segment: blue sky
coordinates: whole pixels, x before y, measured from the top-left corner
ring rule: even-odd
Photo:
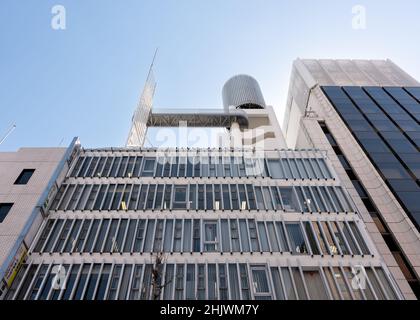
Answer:
[[[79,136],[84,147],[124,146],[130,125],[131,117],[141,91],[154,50],[160,47],[155,69],[158,84],[155,99],[155,107],[213,107],[221,105],[221,89],[225,81],[234,74],[245,73],[252,75],[259,81],[267,103],[273,105],[280,120],[283,116],[292,62],[296,58],[341,58],[390,59],[420,81],[420,18],[420,1],[359,1],[201,0],[123,1],[101,0],[70,0],[34,1],[2,0],[0,6],[0,136],[4,135],[10,126],[16,122],[17,128],[0,147],[0,151],[14,150],[26,146],[67,146],[74,136]],[[66,30],[52,30],[51,25],[51,8],[59,3],[66,8]],[[366,6],[366,30],[352,29],[352,7],[358,4]]]

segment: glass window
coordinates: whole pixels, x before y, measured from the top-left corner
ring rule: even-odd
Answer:
[[[116,177],[117,173],[117,169],[119,168],[120,160],[121,162],[121,157],[115,157],[113,162],[109,176],[112,177]]]
[[[109,172],[111,168],[112,163],[114,158],[112,157],[108,157],[105,163],[102,173],[99,173],[99,176],[102,177],[107,177],[109,176]]]
[[[163,237],[164,221],[163,219],[158,219],[156,224],[156,228],[154,237],[153,246],[153,252],[161,252],[162,250]]]
[[[268,239],[265,227],[264,222],[259,222],[257,223],[258,227],[258,231],[261,244],[261,251],[265,252],[269,252],[270,250]]]
[[[382,268],[378,267],[375,267],[375,270],[381,282],[383,287],[387,294],[388,298],[389,299],[394,300],[398,299],[398,298],[389,281],[388,278]]]
[[[172,188],[172,185],[165,185],[164,198],[164,209],[170,209],[171,207]]]
[[[184,232],[183,247],[183,251],[186,252],[192,252],[191,245],[191,239],[192,235],[191,230],[192,225],[190,219],[185,219],[184,222]]]
[[[328,295],[324,284],[320,274],[318,270],[304,270],[303,273],[307,287],[310,299],[313,300],[328,300]]]
[[[217,227],[217,222],[213,221],[204,221],[204,251],[208,252],[215,251],[216,251],[218,246]]]
[[[308,253],[304,237],[300,226],[299,223],[286,223],[286,229],[288,233],[289,238],[291,247],[293,253],[302,254],[306,254]]]
[[[176,266],[175,285],[175,300],[183,300],[184,298],[184,265],[182,264],[177,264]]]
[[[187,265],[186,280],[186,299],[189,300],[194,300],[196,299],[195,294],[195,265],[193,264],[189,264]]]
[[[228,292],[228,285],[227,276],[226,265],[224,264],[218,264],[219,282],[219,299],[222,300],[227,300],[229,299]]]
[[[371,253],[370,252],[359,230],[355,223],[356,222],[350,221],[348,223],[355,238],[359,245],[364,255],[365,254],[367,255]]]
[[[93,250],[94,241],[99,227],[100,223],[101,220],[97,219],[94,219],[87,239],[86,244],[83,250],[83,252],[92,252]],[[71,221],[68,221],[65,223],[69,222]]]
[[[206,291],[205,270],[205,265],[203,264],[198,264],[197,267],[198,272],[197,273],[197,299],[202,300],[206,299]]]
[[[29,181],[35,171],[35,169],[23,169],[18,177],[14,183],[16,185],[26,185]]]
[[[193,252],[200,252],[201,250],[200,244],[201,239],[200,234],[201,236],[201,227],[200,220],[196,219],[194,219],[193,222]]]
[[[238,185],[239,191],[240,205],[240,209],[243,210],[247,210],[248,208],[246,195],[245,186],[243,185]]]
[[[334,235],[338,242],[338,244],[341,250],[342,254],[349,254],[348,248],[347,247],[343,236],[341,232],[336,223],[337,222],[331,222],[330,225]]]
[[[73,251],[76,252],[82,252],[84,243],[85,243],[86,237],[90,227],[92,220],[88,219],[87,219],[85,220],[84,220],[83,224],[79,233],[79,235],[74,248]]]
[[[284,208],[282,209],[285,211],[293,212],[300,211],[299,205],[294,191],[292,187],[281,187],[277,188],[279,189]]]
[[[153,219],[148,219],[147,227],[146,230],[146,234],[144,242],[144,247],[143,251],[146,252],[152,252],[153,236],[154,236],[155,226],[155,220]]]
[[[189,209],[194,210],[198,209],[197,204],[197,194],[196,189],[197,191],[197,186],[195,185],[189,185]]]
[[[249,233],[251,244],[251,248],[252,252],[256,252],[260,251],[258,239],[258,235],[256,227],[255,221],[251,219],[248,220]]]
[[[240,219],[239,221],[240,231],[240,235],[242,250],[244,252],[249,252],[250,250],[248,230],[247,224],[245,219]]]
[[[174,281],[173,282],[174,274],[174,265],[172,264],[167,264],[166,267],[165,282],[166,284],[163,289],[164,289],[164,291],[163,296],[165,300],[168,300],[173,299],[173,295]]]
[[[256,208],[256,204],[255,197],[252,185],[248,184],[246,186],[248,199],[249,205],[249,209],[251,210],[255,210]]]
[[[271,293],[266,271],[265,267],[257,267],[251,266],[251,270],[253,282],[254,296],[256,300],[265,299],[271,299]]]
[[[137,228],[135,237],[134,242],[133,248],[133,252],[143,252],[143,241],[144,237],[145,227],[146,220],[138,220]]]
[[[43,251],[46,252],[50,252],[55,241],[61,229],[62,223],[63,225],[63,220],[59,219],[61,220],[56,220],[56,223],[54,223],[54,227],[52,231],[49,235],[49,238],[47,242]]]
[[[333,267],[333,276],[337,282],[338,288],[344,300],[350,300],[352,299],[348,288],[342,273],[339,267]]]
[[[214,187],[214,209],[216,210],[220,210],[222,208],[221,201],[221,189],[219,184],[215,184]]]
[[[75,209],[78,210],[82,210],[85,208],[85,204],[87,200],[89,195],[92,188],[92,185],[85,185],[85,186],[79,200]]]
[[[228,220],[226,219],[222,219],[221,222],[221,228],[222,246],[222,251],[225,252],[229,252],[230,250],[230,242],[229,229]]]
[[[141,279],[143,270],[143,266],[141,265],[135,265],[134,268],[133,277],[130,290],[129,296],[129,300],[138,300],[139,298],[140,289],[141,283]]]
[[[303,210],[303,212],[309,212],[310,210],[310,199],[307,199],[303,193],[301,187],[297,186],[296,188],[295,186],[295,190],[298,196],[299,200],[300,203]]]
[[[77,264],[73,265],[69,276],[68,277],[66,283],[66,287],[64,292],[61,298],[63,300],[69,300],[75,284],[80,268],[81,265],[80,264]],[[18,295],[18,299],[21,299],[24,297],[20,298],[19,297]]]
[[[239,205],[239,199],[238,190],[236,184],[231,184],[230,187],[230,194],[232,198],[232,209],[235,210],[239,210],[240,206]]]
[[[229,220],[230,224],[230,231],[231,237],[232,251],[237,252],[241,251],[240,250],[240,244],[239,235],[238,224],[237,220],[231,219]]]
[[[119,222],[117,219],[112,219],[112,220],[107,237],[104,248],[104,252],[114,252],[116,239],[115,236]]]
[[[285,298],[282,287],[282,283],[278,267],[271,267],[271,274],[273,281],[274,286],[274,290],[276,295],[277,300],[285,300]]]
[[[274,223],[276,224],[275,225],[277,233],[277,237],[279,241],[280,246],[280,250],[283,252],[289,251],[289,247],[285,233],[283,227],[283,223],[282,223],[278,221]]]
[[[208,264],[208,298],[209,300],[213,300],[217,299],[217,282],[216,265],[214,264]]]
[[[78,177],[84,177],[86,172],[88,168],[92,158],[90,157],[85,157],[85,161],[84,161],[82,166],[78,174]]]
[[[77,161],[70,175],[72,177],[76,177],[79,170],[84,160],[84,157],[80,156],[77,160]]]
[[[152,268],[153,268],[151,264],[146,264],[145,267],[141,292],[140,299],[145,300],[149,300],[151,295],[152,273]]]
[[[66,252],[70,252],[72,251],[74,247],[76,242],[76,238],[82,222],[82,220],[76,220],[73,226],[72,230],[68,239],[67,242],[66,246],[64,250]]]
[[[143,163],[143,165],[141,175],[143,177],[151,177],[154,175],[155,165],[155,158],[149,157],[145,157]]]
[[[93,298],[94,291],[96,287],[97,282],[99,277],[99,274],[101,266],[100,264],[94,264],[87,284],[86,291],[84,299],[87,300],[92,300]]]
[[[277,241],[276,233],[275,229],[274,222],[268,221],[266,222],[267,232],[268,236],[272,251],[277,252],[281,251]]]
[[[296,294],[294,289],[292,280],[289,269],[286,267],[282,267],[280,268],[284,284],[285,294],[285,295],[288,300],[295,300],[297,299]]]
[[[114,184],[110,184],[106,193],[105,199],[104,199],[101,210],[109,210],[114,191],[116,187],[116,185]]]
[[[300,272],[298,267],[292,267],[292,273],[296,288],[298,294],[299,300],[307,300],[308,298],[306,294],[304,283]]]
[[[231,300],[240,300],[239,284],[238,277],[237,265],[235,264],[229,264],[229,278],[230,288]]]
[[[312,252],[315,255],[319,255],[320,253],[317,245],[316,240],[312,231],[311,224],[310,222],[304,222],[305,232],[306,230],[306,235],[308,239]]]
[[[176,219],[175,222],[174,232],[173,249],[174,252],[180,252],[181,250],[182,232],[182,222],[184,222],[180,219]]]
[[[154,205],[155,191],[157,186],[154,184],[150,184],[149,187],[147,196],[146,201],[146,209],[154,209]]]
[[[249,280],[247,268],[246,264],[239,264],[239,270],[241,287],[242,297],[243,300],[250,300],[251,298],[249,284]]]
[[[229,185],[224,184],[223,186],[222,184],[223,196],[223,209],[228,210],[232,209],[230,201],[230,198]]]
[[[137,208],[137,202],[139,197],[140,185],[136,184],[137,185],[133,185],[133,186],[129,202],[128,207],[129,210],[136,210]]]
[[[130,222],[128,228],[127,234],[124,245],[124,252],[131,252],[132,246],[133,245],[136,228],[137,220],[133,219],[130,219]]]
[[[198,209],[200,210],[204,210],[205,208],[205,200],[204,185],[200,184],[199,186],[198,184]]]
[[[167,219],[166,221],[166,225],[164,238],[164,242],[163,251],[166,252],[172,252],[172,240],[173,236],[172,236],[174,224],[172,219]]]
[[[141,185],[141,191],[140,189],[139,199],[137,205],[137,210],[144,210],[146,202],[146,198],[147,194],[148,185]]]
[[[267,161],[271,178],[276,179],[284,179],[285,177],[281,164],[279,159],[268,159]]]
[[[259,186],[255,186],[254,188],[255,190],[257,202],[258,209],[263,210],[265,209],[264,201],[261,187]]]
[[[130,156],[128,160],[127,168],[126,168],[124,176],[127,177],[131,177],[133,176],[133,172],[135,161],[136,158],[134,156]]]
[[[84,290],[85,284],[87,280],[88,275],[91,265],[89,264],[84,264],[82,268],[82,270],[79,276],[78,284],[77,285],[76,290],[72,299],[75,300],[79,300],[83,299],[83,296],[82,295]]]
[[[67,220],[59,237],[54,249],[55,252],[62,252],[68,236],[73,225],[74,220]],[[52,221],[54,220],[50,220],[48,221]],[[47,227],[48,229],[48,224]]]
[[[175,185],[174,188],[174,196],[173,209],[186,209],[187,207],[187,185]]]
[[[119,210],[122,197],[122,194],[124,189],[124,185],[122,184],[118,184],[115,190],[115,192],[111,206],[111,210]]]
[[[271,186],[271,192],[273,196],[274,204],[274,209],[277,210],[282,210],[282,205],[279,192],[278,193],[278,188],[275,186]]]
[[[213,189],[211,184],[206,184],[206,209],[209,210],[213,210]]]

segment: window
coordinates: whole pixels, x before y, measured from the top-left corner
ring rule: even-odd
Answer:
[[[268,159],[267,161],[271,178],[276,179],[283,179],[284,177],[284,175],[282,167],[280,162],[279,159]]]
[[[175,185],[174,188],[174,198],[173,209],[186,209],[187,207],[187,186],[185,185]]]
[[[297,299],[295,291],[293,285],[292,279],[290,274],[290,270],[286,267],[281,267],[281,272],[284,283],[285,295],[286,296],[288,300],[295,300]]]
[[[16,185],[23,185],[27,184],[31,177],[35,171],[35,169],[24,169],[20,174],[14,183]]]
[[[270,288],[267,276],[266,268],[257,266],[259,267],[252,266],[251,268],[252,278],[253,284],[254,296],[256,300],[269,300],[271,299],[271,295]]]
[[[293,253],[299,253],[297,254],[307,253],[307,249],[303,234],[300,225],[297,223],[288,223],[287,222],[286,227],[290,241],[291,247],[291,249]]]
[[[309,271],[304,270],[303,273],[306,282],[309,295],[311,300],[326,300],[328,299],[328,295],[322,279],[320,274],[318,270],[307,270]]]
[[[0,203],[0,223],[2,223],[8,214],[13,205],[13,203]]]
[[[204,224],[204,251],[209,252],[218,250],[217,249],[218,242],[217,231],[217,222],[211,221],[205,221]]]
[[[155,164],[155,158],[144,158],[142,171],[141,174],[142,177],[149,177],[153,176],[154,172]]]
[[[286,211],[300,211],[299,205],[292,187],[279,187],[279,189],[284,208],[282,208]]]

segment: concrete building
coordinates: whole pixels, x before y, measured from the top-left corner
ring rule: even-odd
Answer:
[[[385,262],[406,298],[419,298],[420,250],[419,228],[420,224],[420,191],[419,187],[420,167],[419,147],[420,143],[420,84],[389,60],[306,60],[298,59],[294,62],[290,83],[285,119],[283,127],[287,144],[291,148],[318,148],[326,151],[329,160],[343,185],[350,195],[369,233]]]
[[[70,157],[73,146],[69,148],[22,148],[15,152],[0,152],[0,280],[0,297],[4,294],[13,281],[22,264],[26,258],[28,249],[48,212],[47,208],[51,199],[61,182],[68,168],[67,160],[71,161]]]
[[[399,273],[388,267],[383,255],[383,244],[376,241],[376,234],[370,235],[369,223],[361,219],[360,209],[344,187],[340,169],[323,148],[286,149],[282,133],[272,108],[266,105],[257,82],[249,76],[240,75],[229,80],[223,90],[224,109],[201,112],[154,112],[150,103],[154,89],[153,81],[149,81],[148,98],[142,99],[134,117],[126,148],[78,149],[52,201],[48,203],[46,216],[33,240],[29,244],[25,261],[4,297],[8,299],[109,299],[221,299],[409,299],[414,297]],[[187,121],[189,126],[220,126],[229,129],[232,147],[224,149],[160,149],[143,147],[147,126],[177,126],[180,121]]]

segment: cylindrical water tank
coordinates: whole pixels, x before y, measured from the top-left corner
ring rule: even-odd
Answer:
[[[236,75],[229,79],[224,85],[222,91],[222,96],[224,109],[227,110],[232,106],[236,109],[260,109],[265,108],[265,102],[261,90],[257,81],[252,77],[248,75]]]

